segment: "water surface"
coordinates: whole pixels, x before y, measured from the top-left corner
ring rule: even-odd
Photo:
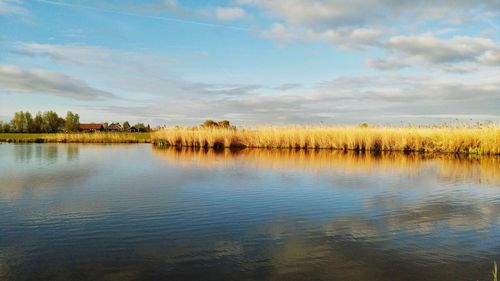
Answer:
[[[159,150],[147,145],[28,144],[0,144],[0,280],[351,280],[491,280],[491,269],[494,258],[500,261],[500,161],[498,157],[474,158],[445,155],[361,154],[326,151],[314,152],[279,150],[208,151],[200,150]]]

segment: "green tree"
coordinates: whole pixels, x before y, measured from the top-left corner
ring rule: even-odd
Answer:
[[[147,127],[142,123],[138,123],[133,126],[136,127],[139,132],[147,132]]]
[[[33,132],[36,133],[42,133],[44,127],[42,114],[43,113],[39,112],[35,115],[35,117],[33,121]]]
[[[25,132],[32,133],[34,132],[34,128],[33,127],[34,121],[30,112],[25,112],[24,115],[25,128]]]
[[[205,120],[203,124],[201,126],[205,128],[207,128],[218,127],[218,123],[212,120]]]
[[[130,125],[128,121],[125,121],[122,126],[124,131],[128,131],[130,129]]]
[[[14,132],[21,133],[23,130],[23,126],[24,112],[22,111],[18,112],[16,112],[15,111],[14,116],[10,122],[12,131]]]
[[[226,120],[218,121],[218,122],[211,120],[206,120],[201,126],[201,127],[206,128],[223,128],[232,129],[236,129],[236,127],[231,125],[230,122],[231,121]]]
[[[104,132],[105,131],[107,131],[109,126],[108,122],[104,122],[103,125]]]
[[[79,115],[77,114],[75,114],[70,111],[68,111],[66,116],[65,125],[65,131],[68,132],[77,132],[79,129],[80,124],[79,119]]]
[[[43,119],[43,131],[49,133],[53,133],[57,132],[62,128],[64,127],[65,121],[64,119],[59,117],[56,112],[52,111],[46,111],[48,112],[44,112],[42,117]]]
[[[226,128],[230,128],[231,126],[230,121],[226,120],[221,120],[223,121],[220,121],[217,123],[219,127]]]
[[[11,125],[8,123],[4,123],[2,127],[3,127],[2,130],[4,133],[10,133],[11,131]]]
[[[27,112],[19,111],[21,112],[15,112],[13,119],[11,121],[11,126],[13,131],[17,133],[25,133],[32,132],[33,130],[33,119],[31,113]]]

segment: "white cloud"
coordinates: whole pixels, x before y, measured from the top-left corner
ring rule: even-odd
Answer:
[[[285,20],[289,23],[295,25],[315,25],[328,23],[333,24],[341,23],[342,20],[353,16],[354,14],[358,14],[355,3],[360,1],[351,1],[348,3],[344,1],[330,1],[284,0],[243,0],[239,3],[254,6],[264,9],[273,16]]]
[[[31,56],[40,56],[47,57],[56,62],[63,63],[69,63],[78,65],[115,67],[119,66],[122,68],[145,66],[150,67],[153,65],[167,65],[177,62],[173,59],[149,52],[144,52],[124,51],[107,49],[95,46],[83,45],[42,44],[36,43],[14,43],[14,52]]]
[[[438,65],[439,69],[445,72],[463,74],[467,74],[480,71],[481,67],[476,64],[472,63],[460,63],[458,64],[442,64]]]
[[[386,58],[388,59],[370,59],[366,61],[366,65],[372,68],[383,70],[401,69],[409,66],[407,62],[406,62],[402,59]]]
[[[240,19],[245,17],[246,13],[242,8],[236,7],[219,7],[215,9],[215,15],[216,19],[223,21],[228,21]]]
[[[500,11],[500,2],[493,0],[476,1],[472,0],[435,0],[416,3],[411,0],[353,0],[349,1],[337,0],[238,0],[240,4],[255,6],[264,10],[273,16],[284,20],[293,25],[306,25],[311,27],[354,26],[373,24],[388,24],[403,19],[442,19],[459,21],[470,19],[472,15],[476,15],[487,12],[492,15],[498,15]]]
[[[380,39],[384,33],[384,31],[378,29],[362,28],[356,28],[354,29],[327,29],[323,31],[319,32],[313,31],[309,31],[307,38],[309,40],[322,40],[336,45],[340,48],[345,49],[361,49],[368,46],[373,46],[379,44],[375,42],[380,41]]]
[[[113,97],[113,94],[92,87],[82,80],[76,79],[64,74],[49,71],[41,69],[21,69],[16,66],[10,65],[0,65],[0,90],[9,93],[20,93],[43,94],[53,95],[80,100],[93,100]]]
[[[18,0],[0,0],[0,15],[9,15],[7,14],[16,15],[22,15],[26,16],[30,13],[22,6],[22,2]]]
[[[422,66],[428,69],[438,69],[446,72],[467,73],[476,72],[489,67],[500,66],[500,44],[488,38],[464,36],[456,36],[446,39],[438,38],[430,34],[420,34],[422,35],[399,36],[393,36],[381,45],[386,49],[388,57],[379,59],[371,59],[367,60],[366,65],[373,68],[385,70],[392,69],[397,69],[407,66]]]
[[[478,57],[477,60],[481,63],[489,65],[500,65],[500,47],[495,48],[497,49],[492,50],[488,50]]]
[[[440,122],[454,118],[466,119],[470,118],[500,120],[500,104],[491,101],[500,100],[500,82],[493,76],[486,73],[480,77],[463,80],[459,77],[439,77],[416,75],[407,76],[397,75],[345,77],[321,83],[312,88],[290,93],[275,89],[276,92],[268,93],[261,87],[241,87],[234,90],[247,93],[226,95],[220,86],[207,84],[201,87],[209,90],[221,88],[221,92],[202,93],[196,85],[167,99],[139,107],[106,108],[108,110],[118,110],[120,114],[140,115],[146,112],[150,118],[171,118],[170,123],[196,124],[207,118],[223,119],[228,117],[238,125],[308,123],[350,123],[369,122],[378,123],[382,122],[399,123],[400,120],[418,122]]]
[[[280,23],[273,23],[269,29],[261,31],[260,35],[261,37],[275,41],[281,44],[286,44],[298,41],[307,42],[319,40],[336,45],[340,48],[345,49],[361,49],[373,45],[380,39],[384,32],[382,30],[365,28],[349,29],[328,29],[321,31],[316,31],[307,29],[291,28],[284,24]]]
[[[281,44],[287,44],[299,39],[297,36],[297,34],[291,31],[284,25],[280,23],[274,23],[270,28],[270,29],[262,31],[259,35],[263,38],[270,39],[277,42]]]
[[[369,47],[387,50],[389,58],[367,60],[367,66],[380,69],[396,69],[403,66],[395,61],[410,61],[412,65],[421,65],[425,67],[436,67],[443,70],[461,72],[473,71],[479,65],[500,65],[500,46],[491,38],[483,37],[465,36],[454,36],[448,39],[442,39],[435,36],[451,36],[460,32],[459,27],[471,22],[482,24],[485,28],[496,32],[489,19],[500,16],[500,2],[496,0],[475,1],[471,0],[439,1],[422,1],[417,4],[410,0],[355,0],[351,1],[331,0],[239,0],[238,3],[258,8],[268,14],[274,21],[273,25],[260,33],[262,37],[282,43],[317,41],[327,42],[340,49],[362,49]],[[473,66],[456,65],[464,63],[477,64]],[[404,35],[409,32],[422,35]],[[425,27],[432,20],[432,27]]]
[[[485,60],[491,63],[495,63],[495,53],[498,55],[500,48],[494,41],[488,38],[461,36],[455,36],[450,39],[439,39],[432,36],[424,35],[416,36],[395,36],[390,38],[386,44],[387,48],[409,56],[419,58],[426,62],[435,63],[479,62]]]

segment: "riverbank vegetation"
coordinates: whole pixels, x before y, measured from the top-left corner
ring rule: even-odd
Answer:
[[[464,127],[370,127],[366,126],[346,127],[263,127],[252,129],[236,129],[232,126],[226,127],[207,127],[203,126],[192,128],[182,128],[178,127],[162,129],[152,134],[152,142],[159,147],[165,147],[169,146],[182,147],[229,148],[233,147],[256,148],[313,149],[330,149],[339,150],[370,151],[374,152],[383,151],[421,152],[496,155],[500,155],[500,129],[496,124],[486,126]]]
[[[124,121],[121,125],[119,122],[109,124],[108,122],[99,123],[81,124],[79,114],[68,111],[65,118],[61,118],[55,111],[38,112],[34,117],[30,112],[19,111],[14,113],[14,115],[10,122],[4,122],[0,121],[0,133],[72,133],[89,131],[86,127],[80,125],[99,125],[99,131],[126,132],[150,132],[152,130],[149,124],[137,123],[135,125],[131,126],[128,121]]]
[[[115,132],[94,132],[92,133],[48,133],[34,134],[26,133],[28,134],[20,133],[0,133],[0,141],[7,142],[23,143],[24,142],[36,142],[40,143],[49,142],[72,143],[151,143],[151,133],[147,132],[143,133]]]

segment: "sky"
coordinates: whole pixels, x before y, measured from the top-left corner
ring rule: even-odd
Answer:
[[[500,0],[432,0],[426,1],[398,0],[244,0],[210,1],[152,0],[148,1],[36,0],[0,0],[0,120],[8,121],[17,110],[34,112],[53,110],[64,116],[67,110],[79,113],[81,122],[145,122],[154,125],[195,125],[206,119],[227,119],[240,126],[305,124],[310,125],[357,124],[363,122],[374,124],[437,124],[455,122],[500,121]]]

